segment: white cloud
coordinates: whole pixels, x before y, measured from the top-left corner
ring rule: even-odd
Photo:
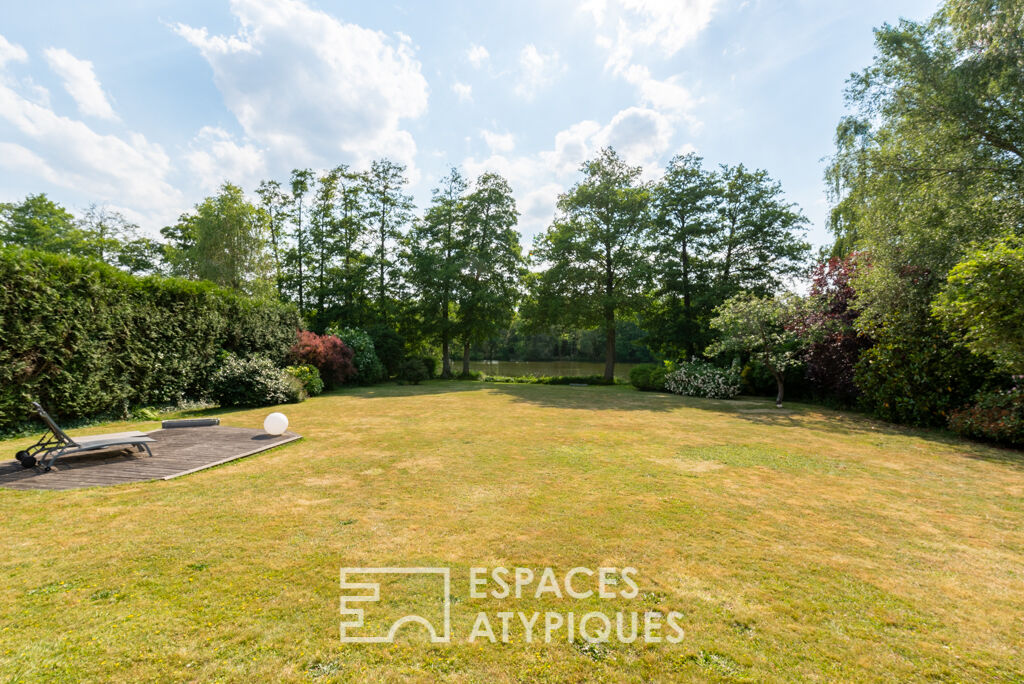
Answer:
[[[171,169],[170,159],[159,144],[150,143],[141,133],[129,132],[122,135],[100,134],[91,129],[86,123],[56,114],[40,96],[39,88],[28,82],[18,86],[5,71],[0,71],[0,119],[6,123],[0,129],[7,135],[18,136],[21,140],[0,140],[0,167],[11,172],[41,179],[53,185],[84,193],[98,200],[144,208],[150,224],[169,220],[176,215],[183,202],[182,194],[165,180]],[[27,61],[27,56],[20,47],[11,45],[0,35],[0,66],[12,61]]]
[[[665,114],[674,121],[685,121],[692,130],[701,125],[692,112],[701,100],[684,85],[678,75],[663,79],[654,78],[648,66],[637,62],[636,51],[649,48],[658,48],[663,57],[671,57],[693,40],[707,27],[720,0],[588,0],[580,9],[590,14],[599,28],[614,23],[614,37],[604,33],[597,34],[595,40],[598,45],[608,50],[606,69],[636,87],[641,105]]]
[[[223,182],[228,181],[250,190],[266,173],[265,153],[250,143],[240,144],[236,143],[230,133],[218,127],[204,126],[193,140],[188,151],[185,155],[185,160],[192,172],[197,178],[204,192],[216,190]]]
[[[508,133],[500,134],[496,132],[487,130],[482,130],[481,135],[490,149],[492,153],[504,153],[511,152],[515,146],[515,139],[512,133]]]
[[[682,85],[678,76],[674,76],[664,80],[660,80],[653,78],[648,67],[640,65],[631,65],[621,72],[626,81],[636,86],[639,92],[641,103],[655,109],[685,120],[694,128],[699,124],[692,111],[700,101],[689,89]]]
[[[480,68],[489,58],[489,53],[487,49],[480,45],[474,44],[467,50],[466,57],[475,68]]]
[[[44,55],[52,70],[63,80],[64,88],[75,101],[80,112],[85,115],[113,121],[119,120],[93,69],[93,64],[89,61],[76,58],[66,50],[52,47],[45,50]]]
[[[10,142],[4,142],[4,154],[0,154],[0,164],[12,171],[30,173],[56,185],[86,193],[99,199],[147,208],[152,216],[164,219],[173,215],[182,204],[182,194],[165,180],[171,169],[170,160],[160,145],[151,143],[141,134],[130,132],[124,137],[97,133],[84,123],[58,115],[48,108],[27,99],[6,85],[0,85],[0,116],[32,144],[32,149]]]
[[[608,125],[596,134],[593,139],[594,148],[613,146],[628,163],[643,166],[646,177],[654,177],[659,173],[658,160],[670,149],[674,130],[669,118],[660,112],[649,108],[631,107],[617,113]]]
[[[520,96],[526,99],[531,99],[542,89],[552,84],[565,70],[557,52],[541,53],[534,44],[528,44],[521,50],[519,58],[519,75],[514,91]]]
[[[428,87],[409,37],[398,33],[394,37],[339,20],[298,0],[232,0],[231,9],[241,26],[233,36],[210,36],[206,29],[177,24],[175,31],[198,49],[213,69],[214,79],[228,107],[251,140],[266,148],[282,166],[331,165],[342,162],[365,166],[372,159],[385,155],[412,167],[417,147],[410,132],[402,128],[402,120],[420,117],[427,111]]]
[[[614,50],[608,64],[614,68],[623,68],[630,62],[636,49],[657,46],[665,57],[670,57],[698,36],[709,23],[720,0],[612,0],[617,10],[616,14],[617,20]],[[590,10],[599,24],[607,9],[607,5],[601,2],[600,11]]]
[[[630,164],[643,166],[646,175],[652,177],[659,172],[658,163],[663,155],[670,149],[674,131],[670,119],[660,112],[648,108],[630,107],[617,113],[608,124],[602,126],[598,122],[587,120],[579,122],[556,134],[554,149],[540,153],[541,161],[562,176],[577,171],[582,163],[591,158],[603,147],[612,146]]]
[[[26,51],[19,45],[13,44],[6,40],[7,39],[0,33],[0,68],[2,68],[9,62],[25,62],[28,58]]]
[[[471,85],[459,82],[455,82],[452,86],[452,90],[457,96],[460,102],[468,102],[472,100],[472,89]]]
[[[583,0],[576,9],[580,12],[589,13],[593,16],[595,22],[599,27],[603,24],[605,15],[607,8],[607,0]]]
[[[554,216],[557,196],[577,180],[580,165],[606,146],[613,146],[628,163],[643,166],[645,178],[653,178],[661,173],[660,162],[671,150],[673,131],[670,117],[650,108],[630,107],[619,112],[606,125],[590,120],[581,121],[555,134],[552,148],[530,155],[509,156],[510,149],[502,149],[491,144],[486,131],[481,132],[491,148],[491,155],[484,159],[466,158],[462,164],[471,178],[488,170],[504,175],[513,187],[521,215],[520,230],[527,240],[546,229]]]

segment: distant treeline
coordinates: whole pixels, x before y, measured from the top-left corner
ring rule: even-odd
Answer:
[[[261,182],[251,197],[229,182],[161,232],[162,240],[147,239],[119,215],[92,207],[77,219],[41,194],[0,207],[0,240],[6,243],[102,260],[130,272],[163,274],[210,282],[251,296],[294,303],[310,330],[346,325],[386,332],[406,353],[439,357],[445,378],[457,373],[453,359],[488,358],[605,360],[605,378],[612,378],[615,360],[685,361],[702,355],[720,365],[740,364],[745,377],[773,380],[781,399],[783,384],[796,379],[821,401],[860,406],[892,421],[926,425],[952,424],[966,434],[1024,434],[1024,306],[1024,80],[1024,1],[948,0],[929,22],[884,26],[877,31],[874,63],[848,81],[850,115],[840,120],[826,178],[832,202],[833,243],[813,260],[802,234],[807,221],[767,172],[738,165],[707,168],[697,155],[676,156],[653,183],[609,147],[581,165],[577,182],[559,196],[553,221],[525,255],[521,252],[516,203],[507,180],[492,172],[468,181],[456,168],[438,182],[428,206],[415,210],[402,166],[382,159],[365,169],[294,170],[288,179]],[[785,292],[809,276],[810,292],[799,298]]]

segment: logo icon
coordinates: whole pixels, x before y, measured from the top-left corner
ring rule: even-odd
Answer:
[[[371,568],[342,568],[340,574],[340,585],[342,592],[340,600],[340,634],[342,643],[393,643],[398,632],[404,625],[417,624],[426,629],[432,643],[451,643],[450,609],[451,605],[451,581],[449,568],[423,567],[375,567]],[[350,607],[350,604],[375,603],[379,605],[388,602],[381,599],[381,585],[394,589],[402,579],[416,580],[417,590],[432,592],[436,588],[441,600],[443,627],[439,630],[430,619],[417,614],[406,614],[392,620],[387,628],[387,616],[368,625],[366,611],[369,607]],[[365,581],[376,576],[376,581]]]

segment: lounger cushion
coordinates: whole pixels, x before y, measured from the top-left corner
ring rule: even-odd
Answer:
[[[136,431],[128,431],[130,432],[112,433],[98,435],[80,436],[72,436],[73,441],[80,445],[85,446],[91,442],[107,442],[110,440],[124,440],[128,441],[137,438],[147,437],[147,433]]]

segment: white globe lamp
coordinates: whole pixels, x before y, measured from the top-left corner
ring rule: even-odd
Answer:
[[[289,424],[288,419],[283,413],[277,412],[273,412],[266,417],[263,425],[265,432],[274,436],[278,436],[284,433]]]

